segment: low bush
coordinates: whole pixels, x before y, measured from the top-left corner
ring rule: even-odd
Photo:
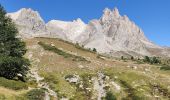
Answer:
[[[93,52],[97,52],[96,48],[93,48]]]
[[[108,100],[117,100],[115,96],[114,96],[112,92],[111,93],[110,91],[106,93],[106,95],[105,99]]]
[[[43,89],[34,89],[30,91],[26,94],[26,98],[29,100],[44,100],[45,94],[45,90]]]
[[[4,86],[3,87],[15,90],[27,89],[28,87],[26,83],[20,81],[10,80],[6,79],[2,77],[0,77],[0,86]]]
[[[121,56],[121,60],[124,60],[124,56]]]
[[[161,61],[159,57],[152,57],[144,56],[146,57],[142,60],[145,62],[152,64],[161,64]]]
[[[159,69],[164,70],[170,70],[170,66],[166,65],[164,65]]]
[[[134,60],[134,57],[132,55],[130,59],[133,60]]]
[[[51,83],[58,84],[59,80],[58,79],[55,75],[56,74],[49,73],[44,76],[44,81]]]

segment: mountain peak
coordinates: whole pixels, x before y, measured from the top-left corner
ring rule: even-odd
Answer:
[[[113,10],[113,15],[118,18],[119,17],[120,17],[119,11],[118,8],[115,7]]]
[[[105,8],[103,12],[103,16],[98,20],[93,20],[88,23],[90,24],[86,24],[79,18],[75,20],[71,21],[65,21],[55,20],[49,21],[46,25],[45,23],[37,11],[35,11],[30,8],[22,8],[22,9],[14,13],[10,13],[11,17],[17,25],[19,29],[19,33],[24,37],[35,37],[40,36],[55,37],[64,39],[73,42],[77,42],[84,45],[87,48],[96,48],[98,52],[103,53],[107,53],[115,51],[122,51],[126,52],[131,51],[144,55],[148,55],[149,53],[150,52],[146,49],[149,47],[159,47],[149,41],[145,36],[142,30],[133,22],[127,17],[129,16],[120,16],[119,11],[116,7],[112,10],[108,9],[110,8]]]
[[[111,11],[109,8],[105,8],[103,12],[105,13],[103,14],[107,14],[112,12]]]
[[[7,16],[9,16],[15,23],[15,24],[19,26],[18,28],[19,30],[20,35],[27,38],[28,37],[32,37],[37,36],[35,35],[42,33],[40,34],[44,34],[45,31],[46,33],[46,29],[44,20],[43,20],[38,12],[33,10],[30,8],[23,8],[21,9],[16,12],[12,13],[8,13]]]
[[[108,8],[105,8],[103,12],[104,12],[104,15],[109,16],[109,15],[117,18],[120,17],[119,11],[118,8],[115,7],[112,11]]]
[[[18,11],[34,11],[30,8],[22,8]]]
[[[36,18],[41,20],[42,22],[43,20],[38,12],[33,10],[30,8],[22,8],[16,12],[12,13],[8,13],[7,16],[9,16],[14,20],[20,19],[23,18],[30,18],[28,19],[32,18]]]
[[[108,9],[110,8],[105,8],[103,12],[103,16],[101,17],[101,21],[104,22],[111,21],[113,19],[118,19],[122,16],[119,14],[119,10],[116,8],[115,8],[112,10]]]

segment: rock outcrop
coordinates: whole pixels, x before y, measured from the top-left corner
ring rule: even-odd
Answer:
[[[33,11],[33,10],[29,8],[30,9],[23,8],[18,11],[13,13],[8,13],[7,16],[11,17],[17,26],[19,30],[19,34],[20,32],[19,36],[21,36],[23,38],[37,37],[35,36],[46,34],[47,31],[45,23],[37,11]]]

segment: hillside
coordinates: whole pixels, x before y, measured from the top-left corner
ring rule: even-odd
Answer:
[[[27,99],[25,95],[30,91],[36,88],[45,88],[46,92],[45,97],[46,100],[56,100],[56,98],[63,100],[69,100],[67,99],[76,100],[100,100],[111,93],[115,97],[119,100],[125,99],[132,100],[157,100],[155,99],[164,100],[170,100],[170,74],[168,70],[160,70],[161,65],[152,65],[138,61],[134,60],[126,59],[122,60],[117,58],[110,58],[102,56],[92,51],[85,49],[78,45],[73,44],[69,42],[64,41],[60,39],[42,38],[34,38],[26,40],[28,51],[25,56],[31,60],[32,66],[30,72],[30,78],[27,84],[27,88],[19,90],[13,90],[8,87],[4,88],[2,83],[0,90],[7,92],[0,92],[0,99],[5,98],[9,100],[16,100],[20,99],[23,100]],[[5,80],[10,83],[10,81]]]
[[[105,92],[112,91],[116,97],[120,99],[123,98],[134,98],[134,96],[141,98],[152,99],[156,98],[167,99],[169,98],[170,94],[167,90],[167,93],[162,93],[166,91],[158,90],[157,92],[157,88],[163,89],[168,89],[170,84],[170,80],[168,71],[161,71],[159,67],[154,65],[144,64],[139,64],[134,61],[129,60],[125,61],[120,60],[116,60],[112,58],[100,57],[95,53],[91,52],[78,48],[74,45],[61,40],[45,38],[38,38],[27,41],[29,50],[27,54],[28,57],[32,57],[30,59],[34,61],[33,67],[38,69],[40,75],[45,78],[45,81],[49,82],[49,83],[54,91],[57,91],[58,97],[72,98],[76,100],[79,98],[82,98],[82,100],[89,98],[93,98],[93,99],[105,96]],[[71,54],[85,58],[87,60],[81,61],[75,61],[70,57],[65,57],[62,55],[58,55],[58,54],[48,50],[44,50],[41,45],[36,44],[40,41],[46,44],[54,46],[59,49]],[[128,92],[135,92],[130,95],[128,95]],[[71,83],[67,82],[66,79],[71,82]],[[128,89],[133,89],[133,91]],[[57,80],[57,83],[54,82]]]

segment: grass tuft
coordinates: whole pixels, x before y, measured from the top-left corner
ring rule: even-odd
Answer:
[[[43,89],[34,89],[30,91],[26,94],[26,98],[28,98],[28,100],[44,100],[45,94],[45,90]]]
[[[6,88],[16,90],[27,89],[28,87],[26,83],[20,81],[10,80],[6,79],[2,77],[0,77],[0,86],[2,86]]]

